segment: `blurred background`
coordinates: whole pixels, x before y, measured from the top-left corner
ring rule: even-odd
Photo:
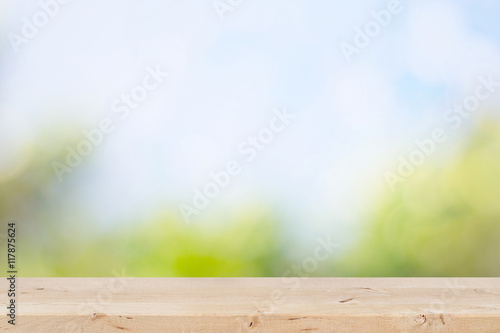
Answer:
[[[500,121],[500,2],[490,0],[470,1],[314,1],[285,0],[267,1],[188,0],[112,1],[0,1],[0,222],[1,244],[4,248],[8,221],[17,221],[17,267],[21,276],[112,276],[118,273],[133,276],[496,276],[500,274]],[[240,172],[232,176],[226,171],[229,161],[237,161]],[[222,187],[213,180],[214,173],[228,176]],[[279,112],[294,115],[276,122]],[[274,131],[272,123],[283,125]]]

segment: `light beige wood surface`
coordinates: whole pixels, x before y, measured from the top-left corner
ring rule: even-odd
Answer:
[[[500,333],[500,278],[261,278],[19,278],[17,285],[17,318],[15,327],[7,323],[6,307],[0,323],[0,331],[17,332],[244,332],[446,332],[455,332]],[[2,304],[7,305],[7,279],[1,283],[3,291],[0,297]]]

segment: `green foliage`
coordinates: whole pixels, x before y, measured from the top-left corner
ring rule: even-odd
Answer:
[[[368,222],[359,243],[341,264],[346,274],[358,276],[498,276],[500,272],[500,177],[500,126],[495,122],[484,122],[479,125],[463,151],[453,160],[443,167],[422,167],[393,192],[385,195],[372,221]]]
[[[63,183],[59,182],[50,166],[52,161],[64,159],[64,144],[58,137],[71,137],[56,133],[45,133],[42,140],[26,148],[26,159],[15,176],[0,175],[0,216],[3,221],[18,220],[18,262],[22,276],[111,276],[116,272],[130,276],[204,276],[208,277],[239,276],[278,276],[305,257],[294,258],[289,254],[303,245],[288,236],[276,216],[261,206],[251,206],[232,215],[188,225],[183,222],[179,214],[160,207],[155,215],[144,217],[140,220],[121,221],[114,227],[107,231],[94,224],[84,205],[72,214],[71,221],[62,219],[61,207],[69,199],[80,169],[70,174]],[[500,270],[500,125],[490,120],[479,125],[461,152],[440,165],[432,159],[392,192],[381,195],[375,212],[360,231],[359,241],[334,264],[324,263],[309,275],[380,276],[498,276]]]

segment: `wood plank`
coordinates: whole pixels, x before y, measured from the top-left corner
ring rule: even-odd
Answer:
[[[500,332],[500,278],[17,278],[17,310],[16,327],[7,323],[8,318],[4,314],[0,323],[0,331],[25,332],[249,332],[451,332]],[[6,279],[2,279],[3,292],[0,296],[3,305],[8,304]]]

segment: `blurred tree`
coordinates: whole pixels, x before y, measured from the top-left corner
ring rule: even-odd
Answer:
[[[498,276],[500,272],[500,184],[500,125],[495,121],[482,121],[475,130],[460,155],[452,160],[443,168],[423,166],[392,192],[383,196],[382,202],[373,220],[367,223],[358,244],[353,248],[351,253],[340,263],[345,275],[360,276]]]

